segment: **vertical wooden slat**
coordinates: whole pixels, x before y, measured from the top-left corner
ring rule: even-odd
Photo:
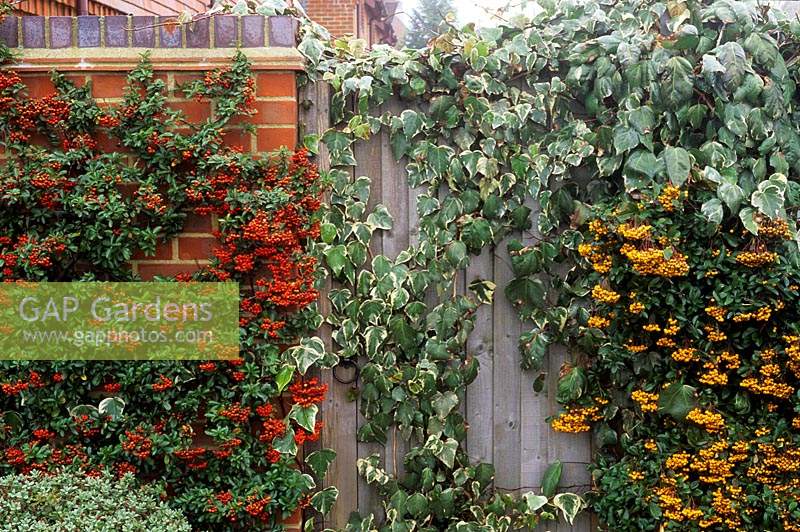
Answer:
[[[577,434],[559,433],[549,429],[548,446],[548,455],[551,460],[559,459],[564,463],[562,478],[560,486],[562,491],[583,492],[589,487],[589,475],[586,469],[586,464],[591,460],[591,442],[588,434]],[[564,363],[571,360],[565,348],[558,346],[552,346],[549,351],[548,357],[549,373],[547,386],[549,391],[547,395],[550,415],[555,415],[561,410],[556,400],[556,388],[559,372]],[[572,527],[564,523],[559,523],[558,527],[549,528],[554,532],[563,532],[570,531],[583,532],[591,530],[591,521],[588,515],[584,514]]]
[[[549,446],[548,442],[552,431],[545,420],[550,415],[546,395],[534,393],[533,382],[539,372],[523,373],[523,381],[520,391],[520,403],[522,412],[521,427],[521,485],[531,488],[540,494],[541,480],[550,460]],[[538,231],[533,228],[522,233],[522,245],[534,245],[538,240]],[[533,200],[529,199],[526,204],[531,210],[530,220],[535,228],[538,215],[538,208]],[[527,332],[532,325],[529,321],[521,324],[522,332]],[[548,386],[553,384],[552,373],[547,375],[550,379]],[[553,391],[552,386],[543,391]],[[547,372],[548,368],[544,367],[541,371]]]
[[[375,136],[366,142],[357,142],[354,147],[354,153],[358,166],[353,169],[355,177],[366,176],[371,179],[370,196],[367,206],[367,213],[371,212],[377,204],[384,202],[383,193],[382,148],[380,136]],[[374,488],[359,475],[358,480],[358,511],[364,515],[373,512],[379,520],[383,514],[381,502]],[[357,442],[358,458],[366,458],[375,453],[384,455],[382,464],[385,468],[385,459],[384,446],[377,443],[367,443]],[[372,238],[370,248],[370,256],[374,257],[383,254],[383,239],[380,232],[375,232]],[[358,422],[360,428],[366,421],[361,414],[359,404]],[[369,269],[371,259],[367,258],[369,263],[365,265]],[[359,363],[363,365],[367,361],[363,360]]]
[[[467,387],[466,396],[467,421],[469,428],[467,435],[467,451],[472,461],[491,462],[493,458],[493,441],[494,423],[493,394],[494,355],[493,346],[493,306],[485,305],[478,309],[476,316],[475,329],[468,339],[467,346],[468,355],[475,357],[479,363],[479,372],[475,380]],[[490,280],[494,279],[494,257],[491,249],[485,249],[481,255],[472,257],[466,273],[466,284],[478,279]],[[495,301],[502,296],[499,289],[495,295]]]
[[[327,526],[341,526],[346,522],[351,511],[358,507],[357,488],[357,472],[355,466],[357,458],[357,446],[355,441],[357,405],[348,398],[349,385],[342,384],[335,380],[331,371],[321,371],[320,379],[329,389],[326,399],[322,406],[321,417],[324,423],[319,446],[333,449],[337,454],[323,482],[323,486],[336,486],[340,493],[338,500],[325,521]],[[324,132],[328,128],[329,106],[329,89],[326,83],[318,83],[308,86],[304,91],[300,101],[307,100],[312,104],[306,112],[301,105],[300,121],[307,134]],[[329,278],[320,298],[320,311],[326,317],[331,309],[326,293],[332,288]],[[320,143],[320,151],[317,160],[321,171],[330,169],[329,155],[324,145]],[[319,333],[327,349],[332,349],[331,331],[329,326],[323,326]]]
[[[496,485],[503,490],[516,491],[520,484],[520,433],[521,417],[520,390],[522,378],[518,348],[518,342],[521,326],[515,310],[504,294],[503,289],[513,278],[507,247],[509,237],[499,243],[494,253],[494,266],[495,282],[500,289],[493,306],[493,346],[494,352],[493,391],[494,427],[493,458],[496,474]]]
[[[387,205],[393,218],[393,226],[391,230],[382,233],[383,252],[390,260],[394,260],[400,252],[408,248],[410,242],[409,209],[416,209],[416,205],[410,205],[405,167],[406,160],[397,161],[392,152],[388,128],[383,128],[380,135],[381,151],[381,202]],[[385,451],[386,455],[385,465],[389,473],[398,476],[402,476],[404,457],[409,447],[409,442],[401,437],[396,427],[392,427],[388,435],[388,440]],[[386,110],[394,114],[402,113],[403,107],[399,101],[394,100],[386,105]]]

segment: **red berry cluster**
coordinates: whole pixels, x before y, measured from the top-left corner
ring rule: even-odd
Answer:
[[[324,397],[327,392],[328,388],[327,384],[319,384],[318,378],[312,378],[306,381],[302,380],[297,381],[288,388],[292,394],[292,402],[303,407],[308,407],[312,405],[321,403],[324,399]]]

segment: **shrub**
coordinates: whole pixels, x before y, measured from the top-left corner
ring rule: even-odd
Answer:
[[[37,471],[27,475],[12,475],[0,477],[0,515],[4,516],[0,530],[30,532],[59,530],[64,531],[127,531],[170,532],[191,531],[190,527],[184,516],[177,510],[170,508],[159,499],[159,489],[150,485],[138,485],[133,475],[127,474],[117,481],[108,473],[95,478],[69,472],[62,472],[52,476]]]

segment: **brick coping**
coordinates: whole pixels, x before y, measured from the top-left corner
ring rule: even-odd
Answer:
[[[296,49],[297,22],[288,16],[265,17],[260,15],[216,15],[185,24],[177,24],[174,17],[140,16],[82,16],[76,17],[54,16],[8,16],[0,25],[0,39],[17,52],[18,62],[15,68],[27,70],[50,70],[53,66],[73,70],[88,70],[128,69],[137,64],[143,52],[149,51],[156,70],[185,70],[216,67],[228,63],[236,49],[243,49],[257,69],[301,70],[303,66],[303,58]]]

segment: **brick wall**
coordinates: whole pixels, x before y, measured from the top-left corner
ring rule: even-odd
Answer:
[[[335,36],[341,36],[347,34],[354,35],[357,33],[356,24],[356,5],[359,0],[307,0],[305,8],[310,18],[325,27]]]
[[[102,104],[120,103],[126,83],[127,71],[136,66],[143,51],[150,48],[154,68],[168,86],[170,106],[184,111],[190,121],[200,121],[215,113],[209,104],[183,98],[176,85],[198,77],[208,70],[229,64],[237,46],[241,46],[252,62],[256,81],[256,115],[248,120],[255,126],[255,133],[244,132],[242,121],[231,126],[226,133],[229,142],[253,153],[274,150],[282,146],[294,147],[297,139],[297,102],[295,74],[302,66],[302,58],[295,48],[295,25],[289,17],[223,16],[203,19],[190,26],[178,27],[166,25],[158,17],[122,16],[88,17],[9,17],[0,26],[0,39],[19,50],[20,62],[13,67],[23,78],[33,97],[43,97],[53,92],[49,71],[55,68],[80,85],[91,81],[93,96]],[[216,220],[190,214],[182,234],[168,242],[161,243],[153,256],[136,255],[131,267],[144,278],[194,271],[207,262],[215,240],[211,233],[216,226]],[[120,149],[107,139],[98,139],[107,152]]]

